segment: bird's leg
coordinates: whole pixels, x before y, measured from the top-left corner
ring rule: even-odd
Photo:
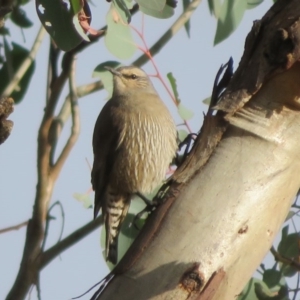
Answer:
[[[147,207],[151,207],[155,206],[155,207],[157,206],[156,203],[150,200],[142,194],[139,192],[137,192],[136,195],[142,199],[145,203]]]

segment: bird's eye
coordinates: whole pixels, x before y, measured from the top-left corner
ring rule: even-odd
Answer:
[[[131,79],[136,79],[138,77],[134,74],[132,74],[131,77]]]

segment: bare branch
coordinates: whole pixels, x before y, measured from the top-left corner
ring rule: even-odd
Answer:
[[[99,217],[85,225],[71,234],[65,238],[63,240],[44,252],[41,259],[40,270],[41,270],[48,264],[57,256],[67,249],[75,244],[83,238],[99,227],[103,222],[103,218],[104,217],[100,216]]]
[[[63,165],[76,142],[78,138],[80,130],[80,123],[79,112],[78,99],[76,91],[75,76],[75,60],[72,61],[69,80],[70,94],[71,111],[72,117],[72,127],[71,134],[68,140],[57,161],[53,167],[52,170],[52,174],[55,179],[57,178]]]
[[[28,54],[27,58],[24,60],[22,64],[13,76],[8,85],[4,90],[2,95],[5,96],[10,96],[20,81],[23,77],[25,73],[28,69],[34,60],[39,49],[46,32],[46,31],[42,25],[37,35],[31,50]]]
[[[8,232],[14,230],[18,230],[23,227],[27,225],[28,225],[28,221],[25,221],[21,223],[13,226],[2,229],[0,229],[0,234]]]
[[[300,263],[295,260],[296,259],[290,258],[289,258],[280,254],[280,253],[276,251],[274,247],[273,246],[270,250],[270,251],[273,255],[276,261],[278,261],[284,264],[289,265],[293,267],[297,270],[300,271]]]

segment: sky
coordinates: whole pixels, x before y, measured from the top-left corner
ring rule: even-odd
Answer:
[[[177,82],[180,99],[185,106],[194,112],[194,117],[188,122],[194,132],[199,131],[206,107],[201,101],[210,96],[216,72],[232,55],[235,70],[243,52],[245,38],[252,26],[253,21],[262,17],[272,4],[272,0],[265,0],[260,6],[246,12],[237,30],[225,41],[214,47],[213,44],[217,21],[210,15],[206,1],[203,1],[191,18],[191,35],[189,39],[183,27],[154,59],[162,75],[172,72]],[[1,215],[0,222],[0,229],[18,224],[30,218],[34,201],[37,178],[36,169],[37,133],[43,113],[46,90],[46,76],[49,40],[46,35],[36,59],[36,70],[26,95],[21,104],[17,105],[10,119],[14,121],[14,128],[8,140],[0,146],[1,183],[0,196]],[[90,170],[86,160],[91,164],[93,160],[91,141],[95,122],[107,96],[106,91],[100,91],[79,100],[81,124],[81,134],[66,163],[56,184],[51,202],[61,201],[65,214],[65,225],[63,237],[92,220],[92,209],[86,209],[73,197],[73,193],[84,193],[90,189]],[[101,252],[100,241],[100,228],[76,245],[64,252],[42,271],[40,276],[42,300],[66,300],[79,295],[104,277],[108,271]],[[24,228],[0,235],[1,254],[0,259],[0,299],[4,299],[14,282],[22,255],[26,230]],[[95,81],[92,77],[93,70],[99,63],[117,59],[105,49],[104,41],[102,40],[77,57],[77,71],[76,80],[78,85],[86,84]],[[146,41],[150,47],[169,27],[176,19],[182,10],[180,0],[175,15],[168,20],[160,20],[146,16],[144,25]],[[34,2],[30,1],[25,7],[26,12],[34,24],[32,28],[23,32],[25,41],[21,32],[8,21],[7,25],[11,28],[12,37],[25,47],[30,48],[40,25],[35,10]],[[105,1],[94,1],[95,6],[91,5],[93,17],[92,27],[99,28],[105,24],[105,16],[110,4]],[[52,212],[58,219],[51,224],[47,247],[52,246],[58,239],[61,227],[60,213],[57,209]],[[153,79],[156,88],[170,110],[177,124],[181,122],[176,108],[160,83]],[[59,152],[70,132],[70,120],[64,130],[58,146]],[[142,18],[140,13],[133,18],[133,25],[140,29]],[[149,74],[154,74],[153,66],[149,63],[142,68]],[[142,53],[137,51],[133,58],[122,62],[124,65],[129,64]],[[31,300],[37,299],[35,288],[31,294]],[[64,90],[62,100],[67,94],[67,90]],[[89,299],[90,294],[81,299]]]

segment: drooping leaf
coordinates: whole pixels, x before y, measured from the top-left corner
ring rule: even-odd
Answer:
[[[282,238],[279,244],[277,249],[278,253],[289,259],[294,260],[294,259],[299,260],[299,250],[300,252],[299,245],[299,234],[297,233],[293,233],[286,235],[282,235]],[[280,262],[280,269],[284,276],[290,277],[294,276],[297,272],[296,268],[288,264],[284,264]]]
[[[219,18],[222,6],[222,4],[221,0],[208,0],[209,7],[210,13],[216,17],[217,19]]]
[[[47,31],[60,49],[68,51],[74,48],[82,42],[83,38],[78,32],[73,23],[74,13],[71,5],[63,1],[59,0],[36,0],[36,10],[41,22]]]
[[[15,6],[12,11],[10,15],[10,17],[13,22],[14,23],[22,28],[28,28],[32,26],[33,24],[29,18],[28,20],[28,18],[25,11],[21,8],[19,6]]]
[[[190,38],[190,19],[188,19],[188,21],[184,24],[186,32],[189,38]],[[187,7],[188,7],[191,2],[191,0],[183,0],[183,7],[184,11],[185,11]]]
[[[294,217],[297,213],[297,212],[290,210],[285,220],[285,222]]]
[[[270,289],[277,287],[279,291],[280,286],[280,283],[281,279],[283,276],[281,272],[277,270],[273,269],[267,269],[269,270],[265,270],[263,274],[263,280],[267,285]]]
[[[263,281],[262,281],[256,278],[251,278],[247,284],[244,288],[241,294],[238,296],[237,300],[259,300],[255,292],[255,285],[256,283],[267,286],[266,285]]]
[[[245,11],[247,7],[247,3],[246,1],[234,0],[224,0],[224,1],[221,8],[220,13],[218,20],[217,30],[215,35],[214,44],[215,45],[226,39],[231,33],[233,33],[241,21],[243,17]]]
[[[179,93],[178,92],[176,80],[172,73],[173,72],[169,72],[167,75],[167,79],[168,78],[172,88],[173,92],[173,93],[178,104],[180,103]]]
[[[158,11],[162,11],[166,4],[166,0],[150,0],[152,1],[146,0],[136,0],[140,7],[144,7],[153,10]]]
[[[126,19],[124,18],[123,20],[125,24],[127,21],[128,25],[131,21],[131,14],[129,10],[128,3],[130,6],[130,3],[129,3],[124,0],[114,0],[114,1],[116,5],[123,13],[122,15],[121,15],[123,19],[123,15],[124,17],[125,15]]]
[[[247,0],[247,9],[250,9],[254,8],[259,5],[264,1],[262,0]]]
[[[145,0],[140,0],[136,2],[138,2],[140,10],[147,15],[157,18],[163,19],[170,18],[174,13],[174,6],[166,5],[166,1],[164,0],[151,1]]]
[[[209,105],[211,101],[211,97],[210,96],[208,97],[203,100],[202,101],[203,104]]]
[[[188,120],[192,118],[194,114],[191,110],[187,109],[182,103],[181,101],[178,106],[178,112],[180,116],[183,120]]]
[[[288,290],[286,286],[282,286],[279,290],[273,291],[263,284],[259,283],[255,283],[254,286],[255,292],[258,299],[259,300],[289,300],[288,295]]]
[[[10,81],[15,72],[19,69],[25,58],[27,58],[29,51],[16,43],[12,43],[12,48],[9,52],[9,56],[6,56],[6,60],[3,65],[0,71],[0,94],[2,93]],[[10,96],[13,98],[16,104],[20,102],[23,98],[26,92],[35,68],[35,62],[33,62],[23,76],[18,85]],[[9,47],[8,46],[5,42],[5,47]]]
[[[133,0],[124,0],[124,1],[126,5],[129,10],[133,8],[134,4]]]
[[[93,201],[88,193],[83,194],[79,193],[74,193],[73,196],[76,200],[83,204],[84,208],[89,209],[93,207]]]
[[[127,20],[126,14],[113,2],[108,13],[106,18],[107,24],[107,31],[105,37],[105,44],[108,50],[114,55],[120,59],[127,59],[131,57],[134,53],[136,51],[136,47],[134,42],[130,28],[128,25]]]
[[[178,138],[180,141],[180,142],[184,141],[184,139],[188,136],[188,132],[185,130],[181,129],[177,131],[178,133]]]
[[[112,74],[106,69],[104,68],[107,66],[114,68],[116,68],[121,65],[119,62],[115,61],[108,61],[100,64],[95,68],[92,76],[95,77],[99,77],[101,80],[105,89],[108,93],[108,100],[112,95],[113,89],[113,85]]]

